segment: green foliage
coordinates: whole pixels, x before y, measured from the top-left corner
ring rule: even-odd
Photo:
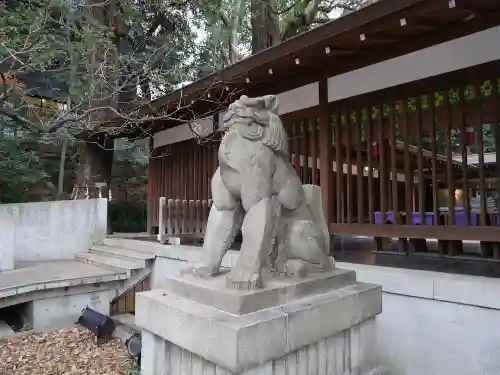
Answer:
[[[102,7],[108,3],[97,2],[90,12],[88,6],[62,0],[8,1],[0,4],[0,118],[8,120],[9,128],[0,135],[0,190],[0,200],[23,200],[28,198],[11,198],[6,188],[33,185],[50,178],[53,184],[57,184],[58,162],[53,156],[50,164],[40,159],[38,153],[41,144],[51,144],[61,148],[62,139],[67,139],[70,145],[68,158],[74,157],[74,145],[82,140],[108,117],[122,117],[124,126],[133,125],[142,120],[139,113],[130,113],[131,109],[173,88],[180,82],[193,78],[190,57],[195,49],[194,33],[190,24],[191,5],[187,3],[174,4],[167,1],[139,2],[132,0],[117,0],[115,9]],[[127,150],[116,150],[119,171],[115,175],[124,185],[144,182],[148,151],[130,144]],[[56,109],[49,113],[42,109],[48,97]],[[71,169],[64,173],[65,180],[75,176],[74,164],[66,163]],[[24,195],[25,189],[14,188],[14,192]]]
[[[32,151],[24,149],[20,141],[21,137],[17,136],[19,131],[14,123],[5,119],[0,119],[0,202],[4,203],[24,201],[30,198],[25,194],[28,189],[40,183],[46,183],[48,176],[44,171],[39,157]]]
[[[90,12],[87,6],[75,6],[60,0],[43,0],[36,2],[7,4],[0,12],[0,72],[20,79],[27,75],[36,75],[36,82],[30,79],[27,84],[9,88],[0,95],[0,112],[22,125],[42,131],[55,131],[62,127],[70,128],[74,136],[86,130],[91,130],[105,120],[104,116],[123,116],[131,123],[135,123],[137,118],[130,118],[130,109],[139,104],[138,87],[142,89],[142,99],[152,99],[147,91],[165,92],[190,77],[189,58],[195,47],[193,31],[188,22],[189,5],[173,5],[165,1],[139,2],[132,0],[118,0],[116,9],[106,8],[99,2]],[[28,118],[26,108],[30,106],[27,97],[49,97],[61,101],[57,113],[49,117]],[[70,103],[65,108],[61,105]],[[15,116],[13,112],[24,117]]]
[[[137,233],[146,231],[147,219],[147,204],[144,202],[138,202],[138,203],[123,201],[116,202],[111,202],[108,206],[109,213],[108,216],[108,222],[111,228],[114,232]]]
[[[109,211],[109,224],[112,230],[116,232],[134,233],[146,231],[147,223],[147,206],[145,193],[148,181],[147,176],[148,150],[146,146],[148,142],[133,142],[122,140],[116,141],[115,148],[112,182],[112,187],[116,201],[110,202],[108,207]]]
[[[140,369],[138,364],[136,360],[132,359],[129,359],[127,362],[126,366],[125,375],[140,375]]]
[[[496,151],[494,130],[494,125],[492,124],[487,124],[482,127],[483,136],[484,152],[494,152]]]
[[[202,39],[201,48],[197,53],[196,60],[199,77],[229,64],[227,56],[229,50],[237,51],[239,60],[257,51],[252,51],[252,38],[261,33],[265,33],[264,39],[273,34],[272,29],[277,29],[279,33],[278,43],[342,15],[347,12],[356,10],[363,6],[373,2],[372,0],[236,0],[210,0],[212,1],[193,2],[198,5],[196,14],[199,15],[196,26],[205,33],[206,37]],[[267,15],[260,21],[265,22],[265,27],[253,27],[252,19],[259,16],[254,13],[254,8],[266,8],[262,13]]]

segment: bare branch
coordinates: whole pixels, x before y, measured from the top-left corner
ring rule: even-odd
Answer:
[[[1,107],[0,108],[0,115],[2,115],[6,116],[12,120],[15,121],[28,129],[36,132],[40,132],[40,129],[32,122],[26,118],[13,111],[8,109],[3,106]]]

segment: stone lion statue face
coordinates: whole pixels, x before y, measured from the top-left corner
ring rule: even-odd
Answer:
[[[270,120],[269,118],[271,113],[277,115],[279,106],[278,98],[274,95],[270,95],[254,98],[250,98],[244,95],[229,106],[228,110],[223,119],[223,120],[228,129],[235,124],[245,124],[250,125],[254,123],[258,123],[262,126],[268,126]]]
[[[274,95],[269,95],[260,97],[252,98],[243,95],[229,106],[227,113],[223,117],[224,124],[229,131],[234,131],[244,138],[253,141],[259,141],[276,152],[288,154],[288,138],[286,132],[278,115],[279,103],[278,98]]]

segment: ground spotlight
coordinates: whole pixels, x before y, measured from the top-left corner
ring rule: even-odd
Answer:
[[[128,356],[136,360],[138,365],[140,366],[141,356],[141,349],[142,345],[141,340],[141,335],[140,333],[136,333],[126,340],[125,345],[125,346]]]
[[[81,326],[87,329],[94,334],[94,341],[97,345],[102,339],[109,339],[113,333],[115,329],[115,324],[113,320],[108,316],[102,314],[88,307],[86,307],[82,312],[76,323]]]

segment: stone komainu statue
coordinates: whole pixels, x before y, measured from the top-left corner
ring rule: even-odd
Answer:
[[[323,213],[320,187],[313,185],[303,185],[288,159],[288,141],[286,132],[278,115],[279,102],[276,96],[270,95],[256,98],[242,97],[230,105],[224,119],[228,130],[221,142],[218,154],[219,166],[211,181],[213,204],[210,211],[204,242],[202,262],[191,270],[200,277],[217,276],[224,255],[231,245],[238,230],[242,231],[243,241],[239,257],[227,277],[227,283],[229,287],[249,289],[262,287],[262,270],[269,264],[277,274],[300,275],[320,270],[330,270],[335,263],[328,256],[330,238]]]

